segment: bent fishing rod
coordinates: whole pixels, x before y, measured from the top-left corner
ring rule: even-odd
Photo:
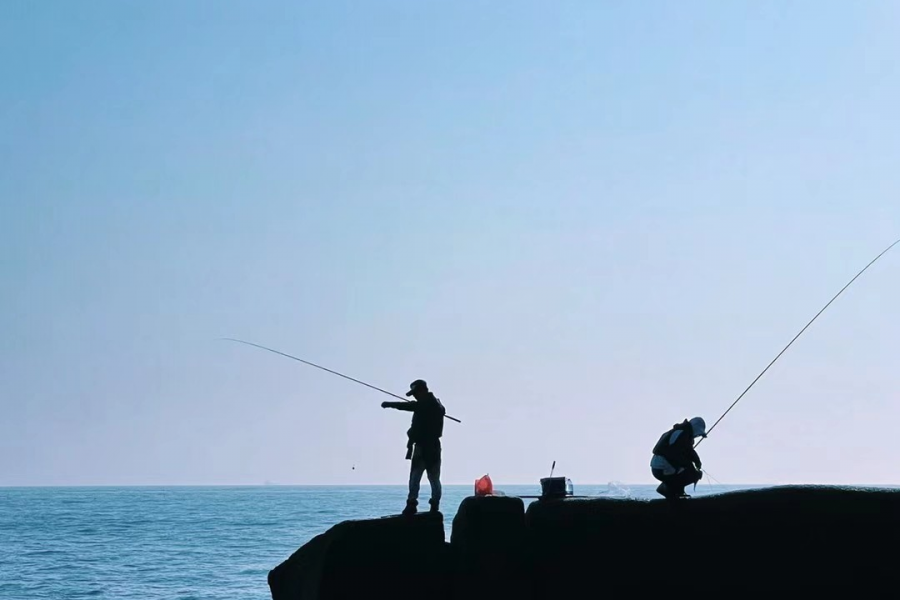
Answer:
[[[240,343],[252,346],[275,353],[338,376],[407,402],[410,402],[410,400],[393,393],[327,368],[274,349],[263,346],[252,342],[231,338],[221,338],[222,340]],[[460,419],[447,415],[443,415],[448,419],[461,423]]]
[[[880,258],[900,242],[899,238],[879,254],[851,279],[799,332],[794,337],[750,384],[737,398],[714,424],[706,431],[707,436],[715,427],[734,407],[762,376],[819,316],[859,277],[873,264]],[[695,448],[706,438],[701,438],[694,447]]]

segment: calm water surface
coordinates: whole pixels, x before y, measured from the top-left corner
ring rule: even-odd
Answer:
[[[64,600],[193,599],[268,599],[267,573],[305,542],[342,520],[397,514],[404,506],[406,489],[402,486],[328,487],[259,486],[240,487],[0,488],[0,598],[5,600],[44,599]],[[654,486],[575,486],[576,495],[655,497]],[[459,502],[473,492],[472,486],[445,486],[443,508],[447,536]],[[503,486],[501,490],[509,495],[532,495],[540,492],[536,486]],[[694,495],[751,487],[700,485]],[[427,502],[428,486],[423,479],[423,497]]]

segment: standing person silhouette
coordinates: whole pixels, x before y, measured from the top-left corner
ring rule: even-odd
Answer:
[[[439,399],[429,390],[426,382],[420,379],[411,383],[406,396],[413,396],[416,400],[407,402],[383,402],[381,407],[413,412],[411,426],[407,433],[408,438],[406,459],[411,460],[409,482],[409,492],[406,506],[402,514],[411,516],[417,512],[418,498],[422,475],[426,472],[431,487],[430,512],[434,513],[439,512],[442,489],[440,479],[442,459],[441,441],[444,417],[447,412]]]

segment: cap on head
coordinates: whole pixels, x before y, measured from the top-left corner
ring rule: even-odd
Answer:
[[[423,380],[419,379],[414,381],[410,385],[410,390],[406,394],[407,398],[417,392],[428,392],[427,383]]]
[[[700,417],[693,417],[689,422],[692,428],[695,437],[701,437],[705,438],[707,437],[705,421]]]

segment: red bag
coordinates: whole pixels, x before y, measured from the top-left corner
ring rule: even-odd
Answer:
[[[493,486],[491,478],[486,473],[486,475],[476,480],[475,481],[475,496],[482,496],[493,495]]]

